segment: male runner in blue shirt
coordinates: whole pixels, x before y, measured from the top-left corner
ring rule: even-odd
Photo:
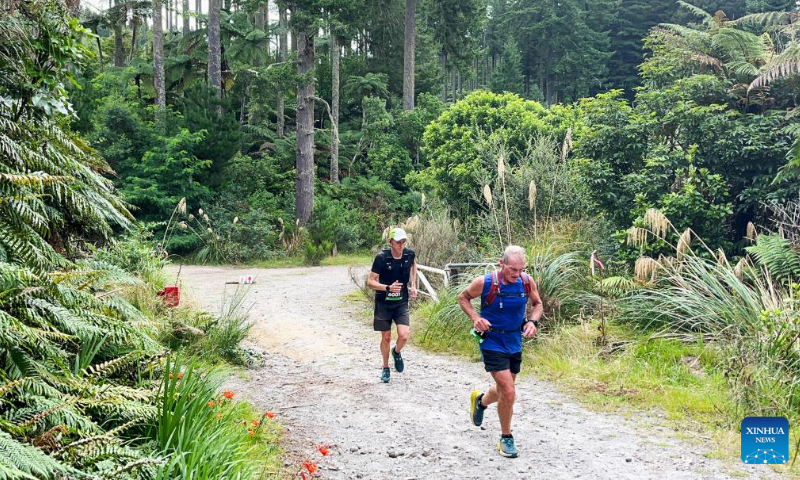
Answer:
[[[526,265],[525,250],[517,245],[507,247],[499,264],[500,270],[475,278],[459,296],[458,300],[462,309],[472,321],[474,327],[483,337],[480,347],[486,371],[492,375],[495,383],[487,392],[473,391],[470,400],[470,412],[473,425],[480,426],[483,420],[484,410],[491,404],[497,402],[502,435],[497,447],[501,455],[515,459],[518,454],[511,431],[511,422],[515,397],[515,379],[520,370],[522,358],[522,337],[530,338],[536,335],[539,320],[543,313],[542,303],[533,280],[523,271]],[[472,305],[471,299],[481,297],[480,315]],[[528,304],[532,305],[526,317],[526,311]]]

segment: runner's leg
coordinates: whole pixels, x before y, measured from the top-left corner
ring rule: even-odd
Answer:
[[[397,324],[396,326],[398,335],[395,347],[395,351],[399,353],[408,341],[409,333],[409,326]]]
[[[381,336],[382,334],[380,347],[382,355],[383,361],[383,368],[388,368],[389,364],[388,362],[389,358],[391,338],[391,330],[386,331],[381,331]]]
[[[513,413],[513,406],[515,399],[515,382],[516,374],[511,373],[510,370],[501,370],[503,371],[490,372],[496,383],[486,392],[480,402],[485,406],[498,402],[498,414],[500,418],[501,428],[503,434],[511,434],[511,420]]]

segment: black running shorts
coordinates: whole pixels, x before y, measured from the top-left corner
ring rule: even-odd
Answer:
[[[391,331],[392,320],[397,325],[402,325],[409,326],[409,308],[407,302],[399,302],[399,304],[390,306],[381,301],[376,301],[374,312],[374,331]]]
[[[506,370],[510,370],[512,374],[517,374],[521,371],[522,351],[511,354],[502,352],[485,350],[481,350],[482,357],[484,362],[486,372],[496,372]]]

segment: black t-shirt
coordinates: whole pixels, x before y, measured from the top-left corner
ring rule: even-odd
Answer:
[[[396,259],[392,257],[391,249],[384,249],[375,257],[371,271],[378,274],[379,282],[386,285],[390,285],[398,280],[403,286],[399,294],[394,294],[381,291],[376,291],[376,301],[384,302],[390,304],[408,302],[409,295],[408,290],[408,284],[410,280],[410,273],[415,261],[415,254],[413,250],[405,247],[400,259]]]

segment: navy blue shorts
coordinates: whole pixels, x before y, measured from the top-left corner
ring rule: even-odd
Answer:
[[[510,370],[512,374],[517,374],[521,371],[522,353],[523,352],[509,353],[485,350],[481,350],[482,358],[487,372],[496,372],[506,370]]]

